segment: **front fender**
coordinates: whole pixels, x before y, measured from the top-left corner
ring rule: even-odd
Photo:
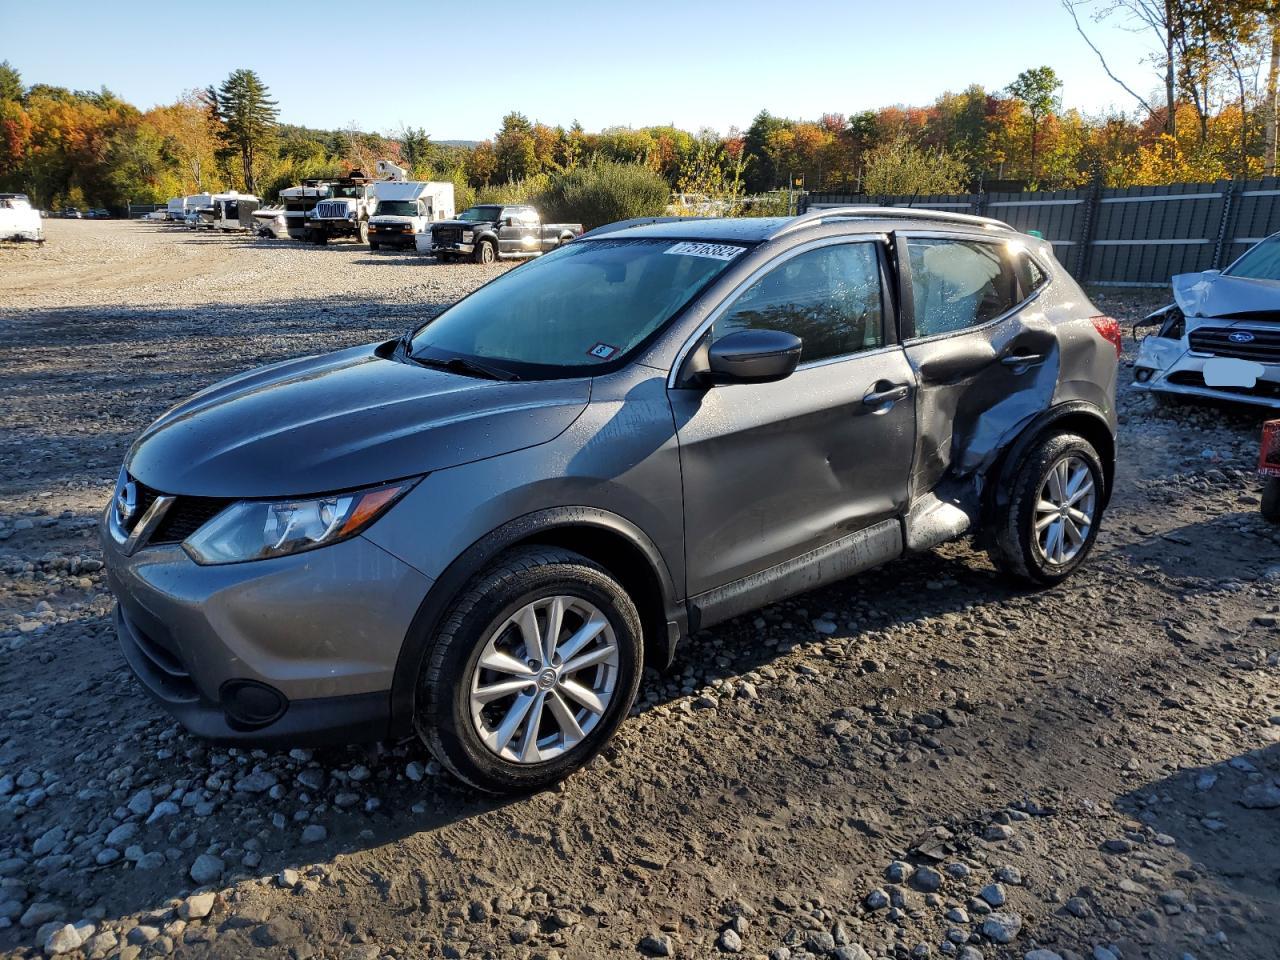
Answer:
[[[687,622],[687,612],[677,593],[668,567],[656,545],[639,527],[622,517],[600,508],[580,506],[559,506],[536,511],[513,519],[478,539],[449,565],[434,582],[421,603],[405,638],[396,664],[391,693],[392,735],[411,735],[417,680],[430,645],[451,603],[468,581],[509,547],[548,534],[584,527],[604,531],[623,538],[644,557],[660,586],[663,607],[668,623],[678,623],[677,634],[683,633]],[[668,634],[667,660],[672,655],[677,636]]]

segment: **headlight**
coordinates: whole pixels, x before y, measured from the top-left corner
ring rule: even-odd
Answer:
[[[338,542],[359,533],[413,487],[416,479],[362,490],[307,499],[268,501],[242,501],[226,509],[184,542],[184,548],[197,563],[208,565],[240,562],[293,554]]]
[[[474,236],[474,232],[470,230],[464,230],[461,234],[461,238],[463,242],[469,242],[473,240]]]

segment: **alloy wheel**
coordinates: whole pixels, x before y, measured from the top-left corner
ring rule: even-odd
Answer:
[[[1071,562],[1085,546],[1095,518],[1097,499],[1093,475],[1085,459],[1075,455],[1068,455],[1057,461],[1050,469],[1041,487],[1035,510],[1034,542],[1037,552],[1046,563],[1059,566]]]
[[[529,602],[500,624],[487,637],[471,677],[469,701],[472,725],[485,746],[503,760],[528,765],[552,759],[579,745],[599,723],[613,699],[618,680],[620,659],[616,636],[608,619],[594,604],[575,596],[557,595]]]

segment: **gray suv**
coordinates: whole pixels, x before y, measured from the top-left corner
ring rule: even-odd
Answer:
[[[131,447],[101,527],[122,652],[147,689],[194,733],[226,741],[279,745],[419,735],[447,768],[481,790],[529,790],[555,781],[593,757],[632,707],[645,663],[664,668],[689,632],[971,532],[1001,570],[1028,584],[1055,585],[1089,555],[1113,483],[1118,324],[1096,310],[1043,242],[993,220],[900,209],[840,208],[783,219],[631,221],[602,228],[490,282],[402,339],[276,364],[216,384],[162,415]]]

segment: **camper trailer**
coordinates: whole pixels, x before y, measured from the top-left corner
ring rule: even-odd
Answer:
[[[188,214],[210,205],[213,195],[205,193],[182,197],[172,198],[168,201],[166,211],[167,215],[166,219],[171,222],[188,223]]]
[[[454,216],[454,185],[450,182],[385,181],[374,184],[374,191],[377,201],[377,212],[368,222],[368,241],[371,249],[376,250],[384,246],[415,247],[417,235],[429,233],[432,222],[449,219]]]
[[[253,212],[258,208],[260,201],[256,196],[240,194],[234,191],[229,193],[212,195],[209,206],[199,209],[200,226],[207,229],[226,231],[240,231],[254,228]]]

